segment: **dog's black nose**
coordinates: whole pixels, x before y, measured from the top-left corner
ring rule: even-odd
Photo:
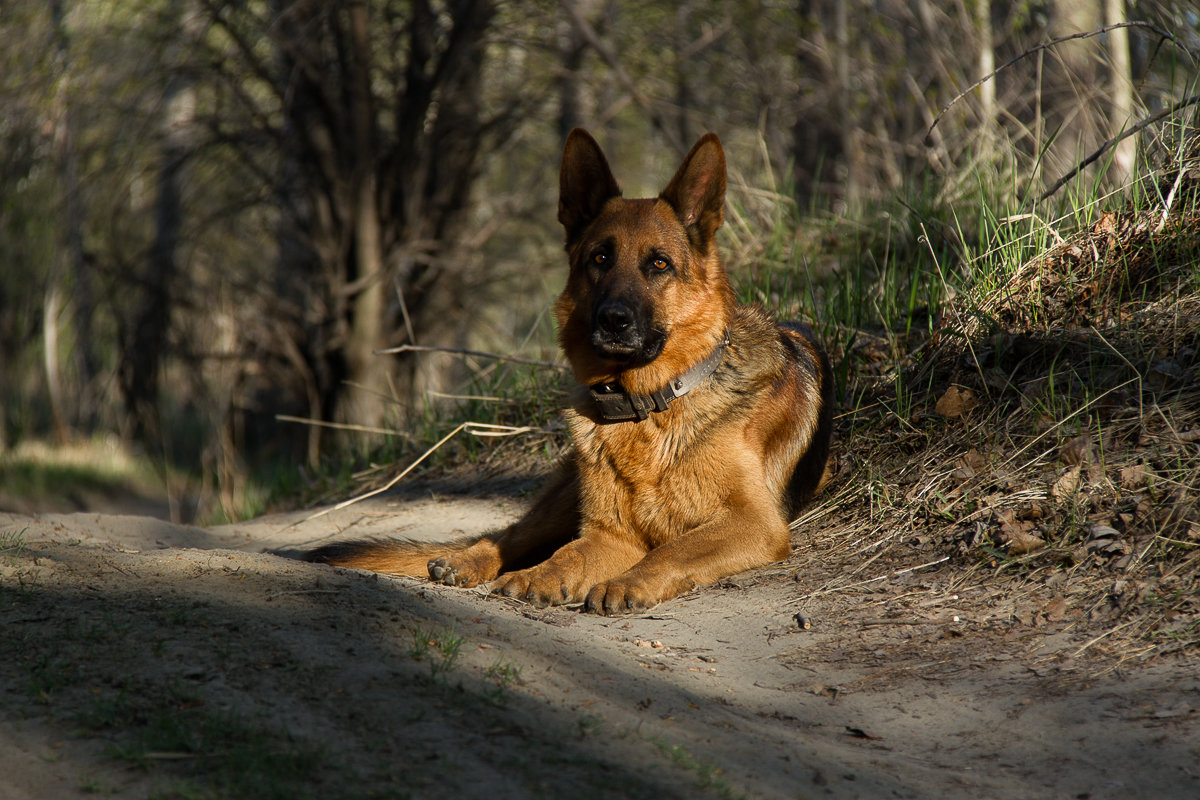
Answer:
[[[596,311],[596,327],[608,334],[621,334],[626,332],[633,326],[635,319],[634,311],[623,302],[615,301],[608,301],[599,306]]]

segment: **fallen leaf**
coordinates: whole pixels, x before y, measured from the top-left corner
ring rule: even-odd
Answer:
[[[1122,555],[1129,554],[1132,550],[1131,545],[1123,539],[1115,538],[1098,538],[1090,541],[1086,544],[1086,548],[1091,551],[1101,553],[1108,555]]]
[[[1059,597],[1054,597],[1042,607],[1042,613],[1047,621],[1055,622],[1064,619],[1066,615],[1067,606],[1065,598]]]
[[[1029,520],[1036,520],[1045,518],[1050,514],[1043,503],[1037,502],[1032,502],[1018,509],[1017,516],[1022,519]]]
[[[1140,464],[1136,464],[1120,469],[1119,478],[1121,486],[1128,489],[1132,489],[1137,488],[1145,484],[1147,479],[1147,472],[1144,466]]]
[[[1040,549],[1045,546],[1045,541],[1039,537],[1033,534],[1017,528],[1014,534],[1008,539],[1007,548],[1008,555],[1023,555]]]
[[[1078,490],[1080,481],[1081,467],[1079,464],[1065,471],[1055,482],[1050,490],[1050,494],[1051,498],[1060,501],[1074,495]]]
[[[1116,216],[1111,212],[1106,212],[1100,218],[1094,226],[1093,230],[1097,233],[1102,233],[1113,234],[1117,232],[1118,228],[1116,222]]]
[[[1092,524],[1088,528],[1089,538],[1093,540],[1105,538],[1119,538],[1120,534],[1116,529],[1106,524],[1097,522]]]
[[[972,448],[955,462],[955,469],[951,472],[951,477],[957,480],[966,480],[976,476],[984,467],[986,462],[983,456],[974,448]]]
[[[966,414],[978,405],[978,400],[973,391],[951,385],[938,400],[935,406],[935,413],[948,418],[957,418]]]
[[[1038,378],[1022,383],[1019,388],[1021,408],[1027,411],[1033,411],[1042,404],[1042,400],[1045,394],[1048,383],[1045,378]]]
[[[955,479],[964,480],[974,477],[985,467],[986,461],[976,448],[972,448],[955,462],[955,469],[951,474]]]
[[[977,470],[985,467],[986,461],[982,454],[975,448],[971,448],[960,460],[970,465]]]
[[[998,515],[1001,521],[1000,530],[1002,540],[1007,546],[1008,555],[1021,555],[1035,551],[1045,546],[1045,541],[1034,533],[1034,525],[1029,522],[1014,522],[1009,515]]]
[[[1069,465],[1077,465],[1089,459],[1092,446],[1092,439],[1089,433],[1085,433],[1072,438],[1064,443],[1059,452],[1059,459]]]

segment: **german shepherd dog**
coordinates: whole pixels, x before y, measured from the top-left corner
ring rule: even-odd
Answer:
[[[717,135],[707,134],[697,142],[658,198],[625,200],[598,145],[586,131],[576,128],[566,141],[561,168],[558,219],[565,229],[570,274],[556,306],[559,341],[579,386],[567,415],[574,448],[526,516],[501,531],[445,545],[376,540],[332,544],[307,553],[309,560],[394,574],[429,575],[436,581],[465,588],[491,582],[491,591],[538,605],[577,604],[600,614],[634,613],[731,574],[787,558],[790,548],[788,523],[798,506],[819,490],[831,436],[831,373],[827,357],[807,326],[775,322],[758,307],[739,305],[718,254],[715,235],[724,220],[725,155]]]

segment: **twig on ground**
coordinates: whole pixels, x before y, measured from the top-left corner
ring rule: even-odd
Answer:
[[[1165,201],[1161,216],[1159,222],[1154,231],[1156,234],[1161,233],[1167,222],[1176,197],[1184,176],[1187,172],[1187,168],[1181,168],[1178,173]]]
[[[845,585],[815,591],[788,601],[789,605],[798,603],[816,597],[856,588],[883,580],[937,565],[949,560],[950,556],[944,556],[938,559],[918,565],[894,571],[865,580]]]
[[[292,422],[314,426],[354,432],[378,434],[411,438],[410,434],[392,429],[344,423],[338,423],[277,413],[275,420],[285,422]]]
[[[1117,626],[1090,640],[1079,648],[1072,654],[1072,658],[1076,658],[1092,646],[1108,636],[1134,624],[1139,620],[1134,619]]]
[[[442,352],[457,355],[480,357],[509,362],[562,370],[566,370],[570,367],[563,363],[532,359],[469,349],[406,344],[391,348],[374,351],[376,355],[398,354],[408,352]]]
[[[491,437],[508,436],[537,431],[542,429],[528,426],[517,427],[475,422],[464,422],[443,437],[386,484],[378,488],[348,499],[287,526],[289,528],[321,517],[387,491],[398,483],[420,464],[456,435],[465,430],[473,435]]]

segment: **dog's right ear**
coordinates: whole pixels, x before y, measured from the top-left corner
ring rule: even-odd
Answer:
[[[565,229],[568,242],[575,241],[598,215],[610,198],[621,196],[621,191],[599,146],[590,134],[581,128],[575,128],[569,135],[565,144],[560,175],[560,194],[558,210],[558,219]]]

